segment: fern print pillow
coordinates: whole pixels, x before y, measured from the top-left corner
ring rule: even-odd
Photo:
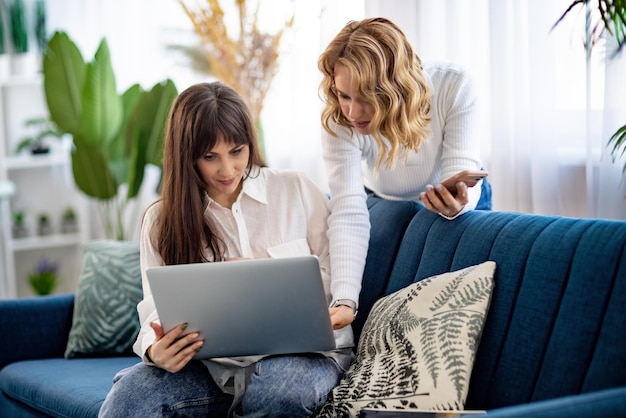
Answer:
[[[83,244],[83,265],[75,299],[72,324],[65,352],[66,358],[124,354],[129,353],[139,331],[140,326],[136,306],[143,296],[138,243],[112,240],[95,240]]]
[[[363,408],[384,409],[459,410],[463,409],[467,393],[474,359],[490,302],[494,282],[495,262],[489,261],[482,264],[424,279],[378,300],[372,308],[362,331],[355,360],[338,385],[329,395],[326,402],[318,413],[317,417],[356,417]]]

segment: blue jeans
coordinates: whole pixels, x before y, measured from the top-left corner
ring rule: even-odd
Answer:
[[[191,361],[186,367],[177,373],[170,373],[164,370],[141,363],[121,371],[115,376],[113,386],[106,398],[99,413],[99,417],[226,417],[234,397],[226,394],[215,384],[206,367],[199,361]],[[334,360],[315,354],[309,355],[277,356],[264,358],[256,364],[256,368],[240,404],[234,413],[238,417],[307,417],[322,405],[330,391],[338,384],[343,372]]]

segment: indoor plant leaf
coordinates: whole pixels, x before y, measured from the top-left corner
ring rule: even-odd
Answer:
[[[138,194],[142,183],[146,164],[151,164],[162,168],[162,159],[165,130],[165,123],[171,105],[177,94],[177,90],[171,79],[164,82],[155,84],[151,90],[140,97],[137,105],[129,119],[125,130],[125,134],[132,145],[128,182],[128,198],[132,198]]]
[[[611,153],[612,161],[614,162],[618,159],[622,158],[626,152],[626,125],[624,125],[615,132],[612,136],[608,142],[607,146],[612,147]],[[626,174],[626,163],[625,161],[622,171],[623,174]]]
[[[117,193],[117,185],[109,168],[107,157],[105,152],[101,149],[80,138],[75,136],[74,139],[74,146],[72,150],[72,170],[77,187],[87,195],[91,197],[103,200],[113,199]]]
[[[128,173],[130,161],[130,145],[124,133],[126,129],[122,128],[114,139],[110,143],[108,148],[109,166],[115,179],[117,184],[127,183]],[[123,120],[127,122],[139,99],[144,92],[139,84],[135,84],[127,89],[122,96],[123,110]]]
[[[110,54],[107,42],[103,38],[92,61],[87,66],[85,81],[82,93],[82,104],[81,125],[84,139],[97,146],[106,147],[111,140],[118,134],[122,121],[123,110],[121,97],[117,94],[115,77],[111,63]]]
[[[127,199],[131,199],[137,196],[141,188],[144,176],[145,168],[147,161],[146,157],[147,139],[148,138],[144,131],[142,126],[134,126],[134,129],[131,135],[132,141],[128,174],[128,182]]]
[[[72,134],[80,134],[80,123],[82,111],[82,105],[81,98],[86,70],[86,64],[79,50],[66,33],[62,32],[56,32],[49,41],[43,60],[44,88],[47,105],[51,118],[62,131]]]

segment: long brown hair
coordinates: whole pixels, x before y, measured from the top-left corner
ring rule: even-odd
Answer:
[[[224,244],[204,215],[208,199],[205,184],[197,168],[197,161],[215,146],[219,137],[235,145],[248,145],[250,153],[246,178],[257,168],[265,165],[258,146],[256,129],[248,108],[242,98],[231,87],[219,82],[195,84],[183,91],[176,99],[171,107],[166,133],[164,152],[162,194],[160,212],[151,237],[153,245],[157,249],[165,264],[182,264],[222,260],[225,251]],[[209,256],[205,256],[207,248]]]
[[[381,151],[377,163],[377,169],[384,162],[388,167],[394,164],[401,148],[417,151],[423,140],[430,136],[430,93],[423,73],[421,60],[414,52],[406,36],[397,25],[385,18],[370,18],[359,21],[349,22],[329,44],[318,60],[318,66],[323,75],[320,87],[320,95],[325,104],[321,118],[324,129],[335,137],[332,125],[337,125],[352,129],[352,124],[342,113],[334,83],[334,70],[337,63],[347,67],[354,82],[358,85],[359,95],[364,101],[373,105],[375,110],[374,116],[370,122],[370,130]],[[390,141],[390,148],[384,145],[380,134]]]

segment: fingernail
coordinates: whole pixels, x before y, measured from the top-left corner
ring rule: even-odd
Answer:
[[[186,323],[185,323],[180,326],[181,330],[185,330],[187,328],[188,324]]]
[[[458,184],[462,187],[466,187],[466,184],[463,182],[461,182]]]
[[[425,192],[424,194],[423,192],[419,194],[418,199],[422,200],[425,199]]]
[[[426,186],[426,190],[428,191],[432,191],[433,190],[433,186],[429,184],[429,185]]]
[[[437,191],[440,192],[444,189],[443,188],[441,185],[437,185],[436,188]]]

